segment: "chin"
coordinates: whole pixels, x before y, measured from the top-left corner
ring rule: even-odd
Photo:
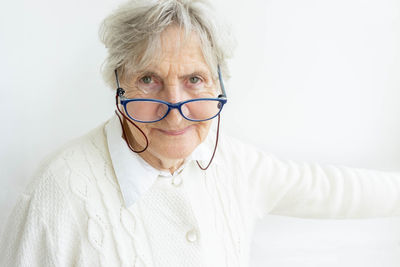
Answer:
[[[165,158],[172,159],[183,159],[187,157],[194,151],[197,146],[197,142],[182,142],[176,141],[178,142],[173,142],[165,143],[157,150],[158,154]]]

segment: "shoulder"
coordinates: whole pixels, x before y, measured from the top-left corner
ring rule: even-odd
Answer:
[[[1,240],[0,262],[10,263],[16,260],[37,266],[44,266],[43,264],[27,263],[32,260],[32,255],[42,255],[44,259],[51,261],[53,266],[60,265],[58,261],[69,252],[76,253],[68,250],[74,248],[79,249],[82,232],[87,228],[88,213],[98,208],[91,203],[99,203],[95,187],[89,185],[95,178],[94,169],[100,169],[103,174],[105,168],[97,168],[96,164],[101,166],[109,163],[106,138],[104,132],[104,123],[81,137],[71,141],[46,158],[33,176],[24,191],[20,196],[7,221]],[[30,247],[27,251],[20,252],[22,247]],[[55,252],[59,249],[63,251],[62,256]],[[6,264],[10,266],[15,264]]]
[[[99,190],[99,184],[103,185],[108,190],[115,188],[114,192],[118,192],[118,187],[114,178],[112,165],[109,156],[106,136],[104,130],[105,122],[84,135],[69,142],[46,158],[35,173],[19,198],[19,202],[15,207],[14,213],[26,214],[26,210],[34,211],[35,216],[47,224],[55,229],[61,227],[72,227],[69,225],[81,224],[84,220],[87,216],[85,207],[98,208]],[[33,218],[33,214],[28,215]],[[83,220],[79,222],[75,220]]]
[[[237,163],[245,161],[251,161],[257,158],[262,157],[272,156],[272,155],[261,149],[252,144],[247,143],[235,137],[225,134],[221,134],[219,139],[218,148],[219,153],[222,158],[229,161],[233,161]]]
[[[221,134],[216,157],[222,162],[221,166],[224,172],[232,175],[230,176],[239,176],[243,178],[258,177],[264,176],[268,173],[276,171],[285,171],[289,165],[293,165],[294,162],[282,159],[263,148],[242,141],[234,137],[227,135],[222,135]]]
[[[93,169],[100,165],[111,165],[111,160],[109,156],[106,136],[104,130],[105,122],[82,136],[70,141],[44,159],[37,170],[34,174],[24,192],[24,194],[29,195],[43,191],[56,190],[57,187],[61,190],[71,187],[71,179],[73,180],[75,176],[86,177],[93,177]]]

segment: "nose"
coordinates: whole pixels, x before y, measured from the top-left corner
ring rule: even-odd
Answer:
[[[183,97],[184,99],[183,93],[178,83],[174,83],[166,85],[165,86],[165,101],[172,103],[177,103],[184,100]],[[177,125],[181,123],[184,119],[177,108],[172,108],[169,113],[164,119],[165,120],[170,124],[173,125]]]
[[[163,119],[170,125],[176,126],[179,125],[184,120],[185,120],[181,114],[180,113],[178,109],[174,108],[175,109],[171,109],[167,116]]]
[[[182,101],[184,96],[183,95],[183,91],[179,83],[180,82],[175,81],[167,84],[165,84],[164,91],[164,97],[165,101],[172,103],[176,103]]]

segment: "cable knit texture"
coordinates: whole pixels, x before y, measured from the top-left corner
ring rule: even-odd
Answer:
[[[394,173],[283,161],[227,137],[221,137],[217,155],[223,164],[213,165],[206,171],[200,170],[194,162],[185,167],[182,172],[171,178],[160,177],[143,197],[129,208],[125,206],[109,155],[103,125],[57,152],[37,173],[18,201],[9,219],[2,237],[0,247],[0,266],[107,266],[192,266],[247,266],[250,240],[255,220],[268,213],[313,218],[359,218],[400,215],[400,174]],[[176,177],[182,178],[182,183],[172,183]]]

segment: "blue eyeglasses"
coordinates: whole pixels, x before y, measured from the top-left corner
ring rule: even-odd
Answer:
[[[119,86],[118,74],[116,69],[115,71],[117,87],[117,95],[120,99],[120,102],[129,118],[135,121],[143,123],[152,123],[157,122],[165,118],[172,109],[178,109],[181,115],[187,120],[196,122],[205,121],[212,119],[219,115],[223,107],[227,102],[226,94],[220,71],[220,67],[218,65],[218,73],[219,81],[222,93],[216,98],[196,98],[176,103],[172,103],[157,99],[141,98],[137,98],[129,99],[124,96],[125,92],[126,91]]]

